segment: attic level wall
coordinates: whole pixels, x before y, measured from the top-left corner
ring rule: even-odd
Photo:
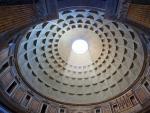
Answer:
[[[33,9],[33,5],[31,4],[24,4],[26,5],[21,5],[5,6],[0,6],[0,33],[7,31],[9,31],[13,29],[19,28],[19,27],[27,25],[31,23],[32,23],[33,19],[35,18],[35,14]]]
[[[150,5],[146,5],[136,4],[130,4],[128,11],[128,18],[127,16],[128,20],[129,20],[142,25],[145,27],[150,28]]]
[[[54,19],[58,17],[57,5],[57,1],[55,0],[38,0],[38,2],[35,2],[31,4],[15,5],[1,5],[0,3],[0,33],[7,32],[11,31],[17,28],[24,27],[28,25],[29,25],[43,21]]]

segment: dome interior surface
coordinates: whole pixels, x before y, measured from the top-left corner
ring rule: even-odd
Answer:
[[[42,95],[54,100],[66,103],[77,104],[88,104],[102,102],[112,98],[120,94],[129,88],[139,76],[143,66],[144,60],[144,52],[142,42],[139,36],[135,30],[130,26],[122,23],[104,19],[104,12],[97,9],[68,9],[59,12],[59,19],[45,22],[37,25],[29,29],[19,43],[18,51],[17,55],[19,68],[23,78],[30,86]],[[88,44],[88,51],[83,54],[75,54],[72,50],[72,43],[79,39],[85,40]]]

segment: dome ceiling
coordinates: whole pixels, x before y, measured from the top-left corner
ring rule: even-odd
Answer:
[[[90,104],[105,101],[114,97],[118,95],[123,92],[131,86],[140,74],[143,66],[144,60],[144,52],[143,48],[142,43],[138,35],[130,26],[117,22],[104,19],[103,12],[96,9],[75,9],[69,10],[60,11],[59,15],[59,19],[39,24],[28,30],[28,31],[20,41],[17,55],[18,59],[18,65],[25,81],[34,89],[42,95],[51,99],[61,102],[75,104]],[[72,50],[72,46],[73,42],[80,39],[86,41],[88,45],[88,51],[82,54],[77,54]]]

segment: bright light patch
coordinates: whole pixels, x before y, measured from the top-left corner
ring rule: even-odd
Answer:
[[[72,50],[77,54],[84,54],[88,49],[88,45],[86,41],[82,40],[77,40],[73,42],[72,46]]]

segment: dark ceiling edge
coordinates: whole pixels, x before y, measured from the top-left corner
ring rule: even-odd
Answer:
[[[76,8],[81,9],[92,9],[102,11],[104,12],[106,10],[98,7],[84,6],[70,6],[72,7],[68,7],[60,8],[58,9],[59,13],[61,11],[71,10],[72,9],[78,9]]]
[[[39,1],[37,0],[0,0],[0,6],[4,6],[15,5],[19,5],[30,4],[37,3]]]

